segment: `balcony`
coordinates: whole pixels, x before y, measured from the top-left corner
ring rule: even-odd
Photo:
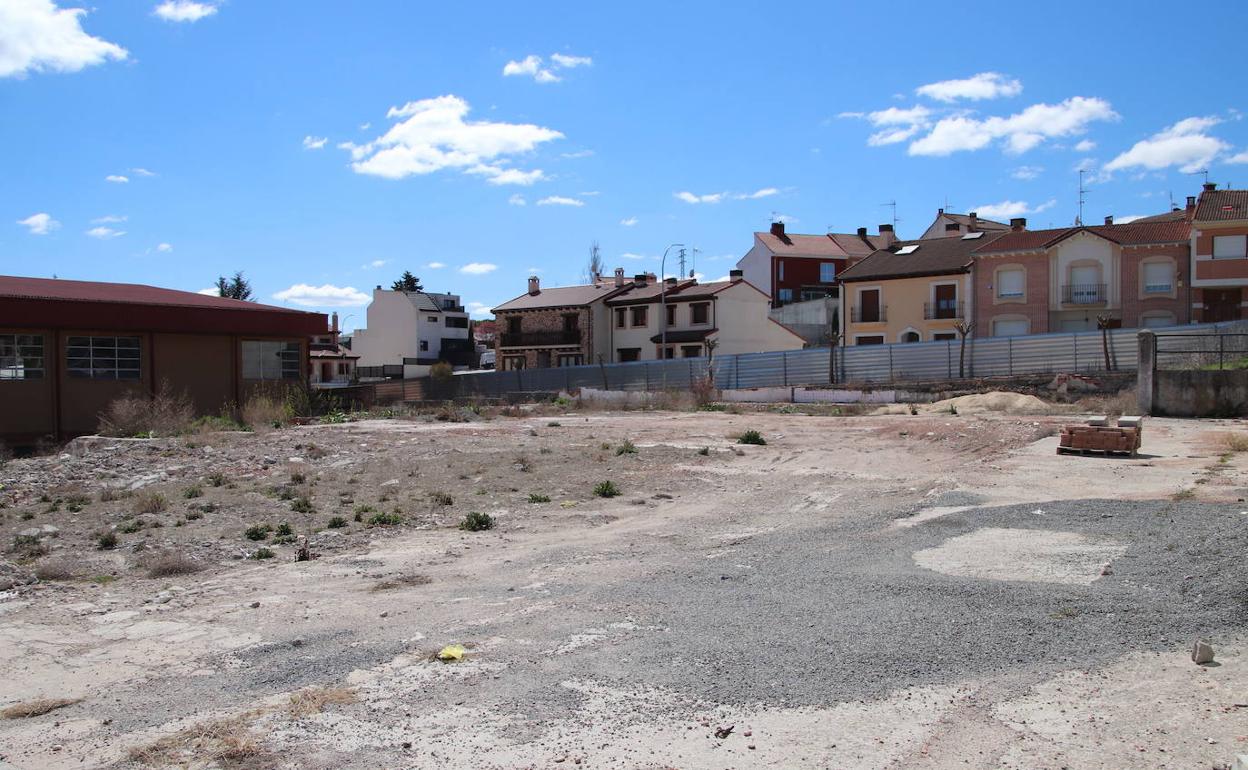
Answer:
[[[964,302],[951,300],[943,300],[941,301],[924,303],[924,316],[925,320],[933,320],[946,319],[953,320],[965,318]]]
[[[1106,304],[1107,299],[1106,284],[1074,284],[1062,286],[1062,304],[1085,306]]]
[[[531,347],[581,345],[581,333],[579,329],[573,330],[521,332],[511,332],[501,334],[501,347],[522,348]]]
[[[864,308],[860,307],[853,307],[851,311],[851,321],[854,323],[871,323],[884,322],[887,320],[886,315],[887,307],[885,306]]]

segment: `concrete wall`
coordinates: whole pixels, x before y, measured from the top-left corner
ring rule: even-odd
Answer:
[[[1155,372],[1150,414],[1158,416],[1197,417],[1222,417],[1243,416],[1248,414],[1248,370],[1233,370],[1215,371],[1191,370],[1163,371]]]
[[[757,287],[767,295],[770,301],[773,292],[772,279],[772,253],[755,234],[753,247],[736,263],[736,268],[742,270],[744,279]]]

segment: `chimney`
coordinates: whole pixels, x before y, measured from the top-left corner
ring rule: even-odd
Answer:
[[[1018,217],[1010,219],[1010,226],[1012,231],[1021,231],[1026,229],[1027,221],[1025,217]]]
[[[1211,192],[1216,190],[1216,183],[1210,182],[1205,182],[1202,189],[1206,192]]]
[[[880,236],[885,242],[885,247],[892,245],[897,239],[894,232],[894,228],[892,224],[882,224],[878,227]]]
[[[339,320],[338,313],[335,311],[331,313],[331,325],[330,330],[332,334],[336,336],[339,332]]]
[[[977,212],[972,211],[968,215],[969,219],[968,232],[978,232],[978,219]]]
[[[380,285],[376,285],[376,290],[380,291],[381,289],[382,291],[382,286]]]
[[[1104,225],[1114,225],[1114,220],[1113,215],[1107,215],[1104,219]]]
[[[938,214],[937,216],[939,217],[944,215],[944,208],[938,208]]]
[[[1186,218],[1189,222],[1193,219],[1196,207],[1196,196],[1186,196]]]
[[[858,227],[857,230],[857,234],[859,238],[866,238],[868,230],[868,228],[864,227]]]
[[[614,274],[615,280],[615,286],[618,288],[623,286],[625,282],[625,278],[624,269],[621,267],[617,267]]]
[[[743,280],[743,270],[739,269],[731,269],[729,272],[729,278],[731,282],[735,283]]]
[[[531,295],[536,295],[540,293],[540,282],[538,276],[530,276],[528,279],[528,293]]]
[[[636,287],[645,287],[647,284],[647,277],[645,273],[641,273],[639,274],[635,274],[634,279],[634,283]]]
[[[955,233],[960,233],[961,227],[958,223],[954,222],[950,222],[945,224],[945,230],[946,234]]]
[[[785,238],[785,224],[782,222],[772,222],[770,226],[770,233],[775,236],[782,238]]]
[[[677,277],[667,277],[664,282],[669,286],[675,286],[677,283]]]

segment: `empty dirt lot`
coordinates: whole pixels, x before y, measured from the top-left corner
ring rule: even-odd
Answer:
[[[774,413],[568,411],[458,422],[382,420],[159,440],[78,440],[63,454],[14,461],[0,468],[5,591],[0,591],[0,711],[0,767],[455,768],[1214,768],[1248,751],[1248,486],[1238,422],[1149,420],[1138,459],[1056,456],[1058,417],[948,414],[845,417]],[[1213,641],[1216,664],[1197,667],[1188,654],[1197,636]],[[493,515],[495,528],[471,533],[456,527],[470,511]],[[466,647],[462,661],[439,663],[434,654],[451,643]],[[735,435],[759,430],[767,445],[737,445]],[[295,562],[300,537],[308,531],[312,560]],[[610,480],[621,494],[596,497],[594,486]]]

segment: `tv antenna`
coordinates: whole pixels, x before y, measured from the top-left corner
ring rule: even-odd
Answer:
[[[1191,172],[1187,172],[1191,175],[1203,175],[1204,184],[1208,184],[1209,180],[1208,176],[1209,172],[1208,169],[1201,169]]]
[[[897,204],[895,200],[879,204],[884,207],[891,207],[892,211],[892,223],[895,232],[896,226],[900,220],[897,216]]]
[[[701,250],[695,246],[691,250],[691,265],[688,275],[689,279],[694,277],[696,270],[696,256]]]
[[[1086,189],[1083,180],[1087,170],[1082,168],[1078,170],[1079,177],[1078,198],[1078,215],[1076,221],[1076,226],[1083,226],[1083,214],[1085,202]]]

